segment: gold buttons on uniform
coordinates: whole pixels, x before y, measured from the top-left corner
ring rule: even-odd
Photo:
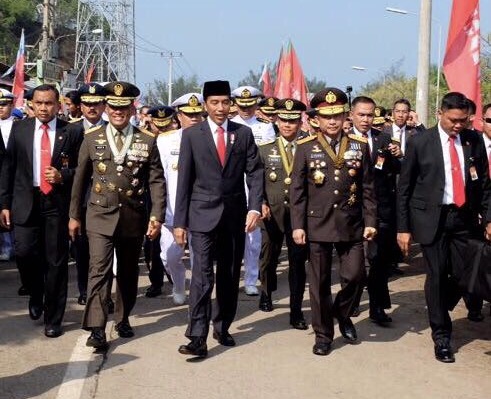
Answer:
[[[335,181],[339,181],[340,180],[339,176],[335,176],[334,179]]]
[[[338,195],[339,194],[339,190],[334,190],[334,194]]]
[[[336,208],[338,207],[338,204],[334,204],[333,207]]]

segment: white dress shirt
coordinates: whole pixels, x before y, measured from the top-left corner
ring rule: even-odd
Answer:
[[[401,127],[403,128],[398,127],[395,123],[393,124],[392,125],[392,130],[393,130],[392,134],[392,138],[397,139],[395,140],[400,140],[400,148],[403,155],[405,154],[406,144],[406,126]]]
[[[0,119],[0,128],[5,148],[7,147],[7,145],[11,130],[14,119],[14,117],[12,116],[6,119]]]
[[[280,136],[280,139],[282,143],[285,150],[286,150],[288,144],[292,144],[292,155],[295,155],[296,149],[297,144],[295,139],[291,141],[286,140],[283,136]]]
[[[371,133],[371,129],[365,134],[364,134],[357,130],[356,127],[353,126],[353,130],[355,134],[355,135],[363,137],[365,137],[365,135],[368,140],[368,144],[370,153],[372,153],[373,145],[373,138]]]
[[[454,204],[453,191],[453,187],[452,172],[450,154],[450,138],[448,134],[444,132],[439,123],[438,128],[439,134],[443,155],[444,162],[445,180],[445,185],[444,190],[443,199],[442,203],[445,205]],[[460,138],[460,135],[458,135],[455,140],[455,146],[458,156],[463,180],[465,186],[465,167],[463,150],[462,145]]]
[[[43,133],[42,122],[36,118],[35,125],[34,137],[33,150],[33,187],[40,187],[41,172],[44,176],[44,171],[41,171],[41,141]],[[50,142],[51,156],[53,156],[53,152],[56,135],[56,117],[48,123],[48,134]]]
[[[491,139],[484,133],[483,132],[483,137],[485,146],[488,159],[488,160],[490,159],[491,151]]]
[[[217,146],[217,140],[218,136],[217,131],[219,125],[218,125],[209,117],[207,117],[207,120],[214,139],[215,146]],[[223,124],[220,126],[224,129],[224,133],[225,145],[227,145],[228,137],[227,132],[228,124],[228,120],[225,120]]]

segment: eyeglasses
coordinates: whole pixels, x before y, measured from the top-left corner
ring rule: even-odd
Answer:
[[[490,124],[491,124],[491,118],[483,118],[484,122]]]

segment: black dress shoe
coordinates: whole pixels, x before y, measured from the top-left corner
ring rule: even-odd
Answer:
[[[38,320],[41,316],[43,312],[43,307],[42,302],[37,301],[30,297],[29,301],[29,305],[28,307],[29,311],[29,315],[32,320]]]
[[[124,338],[130,338],[134,336],[134,332],[128,321],[121,321],[115,325],[115,329],[119,336],[119,337]]]
[[[25,286],[21,285],[18,290],[18,295],[21,296],[25,296],[29,295],[29,292]]]
[[[469,311],[467,317],[468,320],[475,322],[481,322],[484,320],[484,316],[480,310],[475,310],[477,311]]]
[[[87,301],[87,295],[85,294],[81,294],[78,298],[79,299],[77,301],[79,305],[86,305]]]
[[[190,355],[195,356],[201,358],[205,358],[208,354],[206,342],[205,338],[193,338],[190,343],[186,345],[182,345],[178,348],[178,352],[185,355]]]
[[[299,318],[297,319],[291,319],[290,322],[291,326],[295,329],[300,330],[306,330],[308,329],[308,325],[304,319],[303,318]]]
[[[342,320],[338,320],[339,325],[339,329],[342,335],[348,343],[353,343],[357,342],[357,333],[355,328],[350,318],[347,318]]]
[[[149,298],[157,297],[158,296],[162,294],[162,290],[161,287],[156,287],[158,286],[150,285],[152,286],[148,287],[145,293],[145,296]]]
[[[350,316],[355,317],[356,317],[360,316],[361,312],[359,306],[355,306],[357,307],[354,307],[352,311],[352,315]]]
[[[93,347],[97,349],[104,349],[108,347],[108,344],[106,339],[106,335],[104,329],[99,327],[93,327],[92,330],[91,334],[87,340],[86,345],[86,346],[91,347]]]
[[[234,338],[227,332],[223,333],[219,333],[215,330],[213,333],[213,338],[217,340],[221,345],[231,347],[236,345]]]
[[[45,336],[49,338],[56,338],[62,335],[62,330],[61,326],[55,325],[53,326],[49,326],[45,328]]]
[[[115,306],[113,301],[110,297],[107,302],[108,310],[108,314],[113,314],[114,312],[114,310]]]
[[[435,344],[435,358],[439,361],[445,363],[451,363],[455,362],[455,358],[449,343],[443,342]]]
[[[331,349],[331,344],[327,343],[316,343],[313,347],[313,352],[315,355],[324,356],[328,355]]]
[[[264,312],[271,312],[273,309],[272,301],[270,296],[263,292],[261,294],[259,305],[259,309]]]
[[[371,320],[372,321],[379,325],[384,326],[388,323],[392,322],[392,318],[388,316],[382,308],[378,307],[377,307],[370,310],[369,316]]]

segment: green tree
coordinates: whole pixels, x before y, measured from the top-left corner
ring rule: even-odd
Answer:
[[[168,104],[168,83],[164,80],[154,80],[153,84],[148,89],[146,96],[144,96],[144,103],[149,105]],[[201,92],[201,88],[196,75],[193,75],[189,77],[180,76],[173,81],[172,90],[172,100],[173,100],[189,92]]]

